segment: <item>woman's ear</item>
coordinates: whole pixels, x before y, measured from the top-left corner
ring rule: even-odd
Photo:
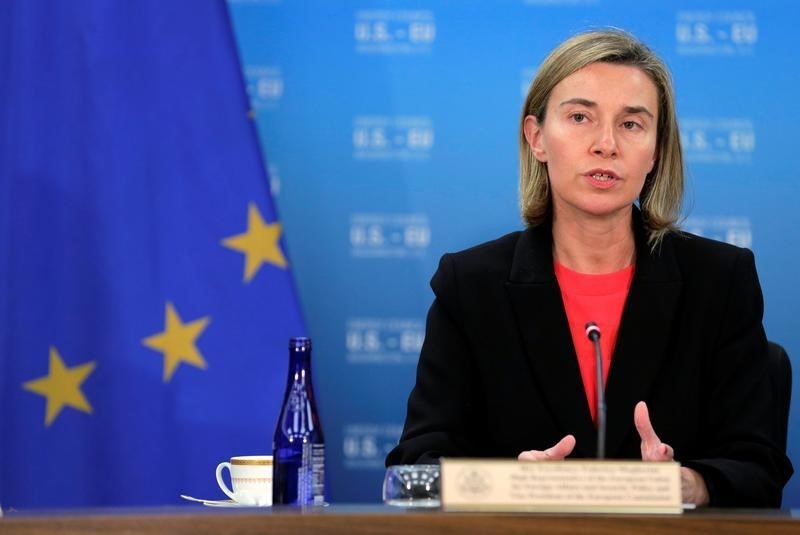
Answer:
[[[523,129],[526,140],[535,158],[542,163],[546,163],[548,159],[546,149],[544,145],[541,126],[537,118],[532,115],[527,115],[524,121]]]

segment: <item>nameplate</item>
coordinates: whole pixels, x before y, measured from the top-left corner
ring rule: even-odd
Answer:
[[[682,502],[680,479],[680,465],[675,462],[665,462],[574,460],[533,462],[528,461],[445,458],[441,459],[441,499],[443,509],[462,511],[628,513],[681,514]]]

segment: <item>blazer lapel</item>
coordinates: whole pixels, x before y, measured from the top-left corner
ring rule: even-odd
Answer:
[[[553,271],[551,226],[546,224],[524,231],[517,243],[509,279],[505,286],[519,326],[524,349],[536,384],[550,413],[566,434],[573,434],[576,439],[576,450],[574,455],[580,457],[593,457],[596,451],[596,431],[592,422],[559,287]]]
[[[607,424],[607,451],[609,457],[614,457],[630,433],[636,433],[633,421],[633,410],[637,402],[645,399],[664,361],[682,284],[670,237],[666,236],[657,250],[651,253],[638,210],[634,209],[634,230],[637,241],[637,258],[634,276],[624,309],[605,390],[608,413]]]

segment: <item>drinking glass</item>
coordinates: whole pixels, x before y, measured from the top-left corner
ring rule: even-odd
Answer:
[[[382,494],[384,503],[388,505],[410,507],[437,507],[441,506],[440,495],[440,465],[398,465],[387,468],[383,484]]]

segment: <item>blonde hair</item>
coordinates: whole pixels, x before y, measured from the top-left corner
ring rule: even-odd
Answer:
[[[552,51],[541,66],[529,89],[522,110],[519,135],[520,159],[520,207],[523,220],[530,226],[540,225],[551,217],[551,202],[547,166],[535,158],[524,134],[524,123],[527,116],[534,116],[541,125],[546,119],[546,107],[553,88],[569,75],[590,64],[600,62],[619,64],[637,67],[649,76],[657,88],[659,100],[655,166],[647,176],[639,198],[639,202],[651,247],[655,248],[666,233],[674,229],[682,203],[684,187],[684,166],[672,86],[670,75],[663,61],[645,45],[629,33],[619,30],[611,29],[578,34],[565,41]]]

